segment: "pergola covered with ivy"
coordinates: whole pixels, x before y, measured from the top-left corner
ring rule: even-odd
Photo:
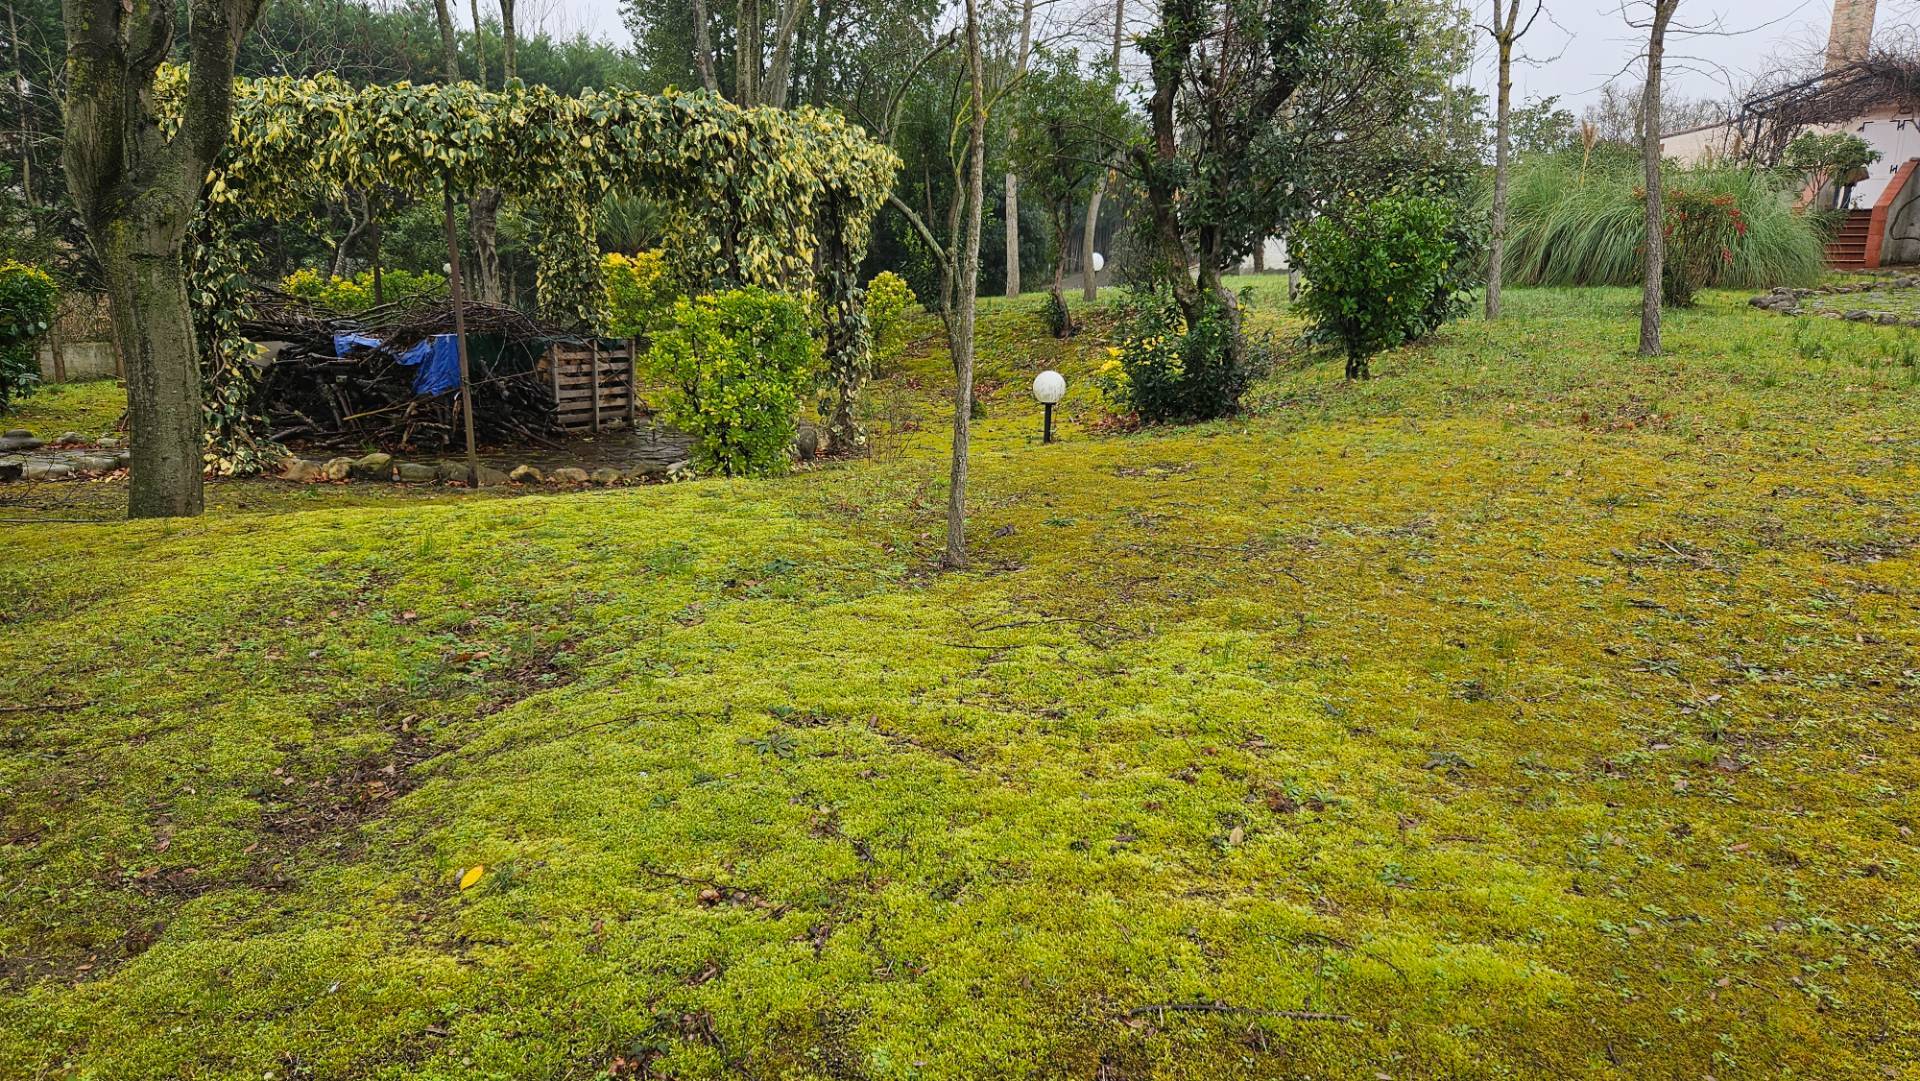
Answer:
[[[854,406],[868,376],[870,344],[857,269],[899,164],[893,153],[836,114],[809,109],[740,108],[709,93],[597,91],[571,98],[523,84],[492,92],[469,83],[354,87],[334,78],[244,80],[237,87],[231,139],[209,178],[193,241],[188,284],[204,353],[211,453],[228,469],[245,469],[259,459],[263,443],[251,410],[251,344],[239,335],[247,288],[234,231],[249,219],[300,220],[350,189],[386,188],[425,196],[492,188],[536,215],[546,230],[536,249],[539,310],[549,321],[589,329],[598,323],[602,285],[594,224],[600,201],[611,191],[641,191],[665,209],[667,266],[679,285],[690,292],[755,284],[808,298],[821,316],[834,399],[829,422],[836,440],[859,440]],[[184,71],[172,70],[161,94],[175,97],[184,87]]]

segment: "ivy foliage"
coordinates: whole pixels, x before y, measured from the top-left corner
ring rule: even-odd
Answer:
[[[612,193],[644,189],[663,209],[667,274],[683,292],[752,286],[813,298],[825,323],[829,369],[844,400],[857,394],[871,365],[857,268],[898,166],[896,155],[833,112],[738,107],[710,93],[643,93],[621,88],[590,90],[574,98],[518,82],[496,92],[468,83],[353,86],[331,76],[245,80],[237,81],[231,138],[208,178],[188,284],[208,361],[209,429],[215,461],[242,469],[252,423],[245,410],[245,347],[233,332],[241,316],[244,293],[231,291],[232,239],[239,224],[252,218],[298,219],[351,190],[396,189],[422,196],[494,188],[539,219],[545,230],[537,249],[539,308],[551,320],[599,329],[605,293],[595,235],[597,206]],[[157,91],[177,124],[185,69],[167,68]],[[851,424],[852,410],[836,407],[835,416]],[[837,437],[858,442],[858,431],[835,431]]]
[[[0,263],[0,413],[4,413],[13,402],[27,393],[39,380],[39,369],[35,354],[36,347],[51,329],[55,314],[58,289],[52,277],[37,268],[15,262]]]
[[[669,387],[662,407],[668,421],[694,437],[697,464],[704,470],[734,475],[757,475],[784,472],[796,428],[795,415],[802,395],[811,385],[817,358],[807,312],[797,300],[756,287],[676,300],[670,315],[652,333],[653,342],[641,363],[644,373]]]

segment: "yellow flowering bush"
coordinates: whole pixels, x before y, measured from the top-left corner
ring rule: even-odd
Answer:
[[[1121,415],[1134,414],[1143,422],[1188,422],[1223,416],[1233,412],[1253,377],[1244,349],[1240,348],[1231,322],[1217,303],[1205,302],[1194,325],[1190,326],[1171,291],[1163,285],[1150,290],[1137,290],[1127,297],[1118,345],[1110,349],[1108,360],[1094,377],[1110,409]]]
[[[653,326],[652,343],[642,361],[643,372],[668,388],[661,409],[668,421],[695,438],[695,456],[702,469],[734,475],[755,475],[785,472],[802,396],[812,384],[819,352],[811,336],[809,314],[800,301],[755,287],[676,300],[667,316]]]
[[[646,336],[653,328],[672,313],[676,297],[663,252],[654,248],[631,255],[608,253],[602,257],[602,274],[604,283],[603,332],[615,337]]]
[[[338,314],[354,315],[373,307],[377,301],[373,272],[369,269],[349,277],[328,277],[312,269],[302,268],[283,278],[280,284],[281,291]],[[394,269],[383,271],[379,293],[381,302],[390,302],[402,299],[439,297],[447,293],[447,281],[441,274]]]
[[[908,307],[918,299],[907,282],[893,271],[882,271],[866,285],[865,311],[871,331],[875,354],[883,358],[899,349],[905,326],[905,318]]]

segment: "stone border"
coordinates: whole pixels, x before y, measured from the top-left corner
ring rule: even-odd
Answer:
[[[1899,276],[1885,279],[1808,288],[1776,287],[1769,292],[1750,298],[1749,304],[1754,307],[1788,316],[1817,315],[1826,318],[1878,325],[1920,327],[1920,315],[1862,309],[1809,311],[1800,303],[1803,299],[1816,296],[1835,296],[1889,289],[1920,289],[1920,276]]]
[[[28,430],[15,428],[0,432],[0,483],[58,481],[110,474],[128,467],[130,458],[123,438],[111,433],[94,440],[75,432],[66,432],[49,441],[43,441]]]
[[[338,457],[324,461],[291,457],[282,462],[277,479],[300,483],[345,482],[387,482],[407,484],[450,484],[479,487],[496,487],[508,485],[540,485],[564,488],[595,486],[610,487],[638,484],[656,484],[692,479],[695,475],[690,461],[682,460],[663,466],[648,466],[624,472],[607,466],[591,471],[575,467],[561,467],[548,472],[530,464],[520,464],[508,472],[482,464],[476,477],[470,479],[466,462],[423,463],[399,460],[384,452],[374,452],[358,458]]]

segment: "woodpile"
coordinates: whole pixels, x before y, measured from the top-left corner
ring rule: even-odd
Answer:
[[[323,448],[379,448],[392,451],[441,450],[464,443],[458,389],[423,397],[414,390],[418,368],[401,363],[402,353],[435,335],[453,333],[453,313],[448,302],[389,304],[349,317],[321,312],[285,294],[268,294],[255,299],[254,317],[241,329],[256,342],[282,343],[263,372],[256,399],[274,440],[290,445]],[[540,373],[539,360],[551,341],[563,336],[514,309],[470,302],[465,306],[476,438],[481,444],[531,443],[554,446],[558,432],[551,382]],[[380,340],[379,347],[351,349],[346,356],[336,355],[335,336],[349,333]]]

